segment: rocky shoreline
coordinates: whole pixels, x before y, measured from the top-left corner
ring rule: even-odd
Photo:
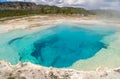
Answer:
[[[79,71],[72,69],[60,69],[49,67],[49,68],[36,65],[29,63],[21,63],[21,62],[16,65],[12,65],[9,63],[4,61],[0,61],[0,79],[120,79],[120,68],[111,69],[103,68],[102,67],[97,69],[95,70],[97,71]]]

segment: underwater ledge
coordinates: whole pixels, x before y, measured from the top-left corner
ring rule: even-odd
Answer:
[[[109,59],[111,60],[110,56],[109,58],[106,56],[109,56],[105,54],[105,56],[101,57],[102,53],[101,53],[99,58],[99,54],[96,53],[103,49],[106,50],[109,48],[109,43],[112,41],[104,41],[110,39],[113,37],[113,36],[110,38],[106,38],[110,35],[115,33],[113,32],[116,32],[116,30],[110,28],[100,27],[97,26],[93,28],[92,27],[88,28],[89,27],[84,25],[68,24],[59,24],[54,27],[48,29],[42,30],[41,29],[36,32],[30,32],[30,34],[29,35],[27,30],[27,32],[24,30],[15,30],[11,32],[5,33],[7,34],[0,35],[1,41],[0,46],[3,48],[0,48],[1,54],[0,59],[3,59],[8,61],[12,63],[13,64],[17,64],[19,61],[24,62],[30,62],[44,66],[50,67],[50,66],[58,68],[73,68],[79,70],[93,70],[102,65],[102,66],[106,67],[113,66],[114,62],[119,57],[117,57],[113,55],[115,53],[113,53],[109,55],[114,57],[114,58],[112,63],[108,62],[106,63],[110,65],[106,65],[105,63],[101,64],[103,61],[103,60],[107,58],[107,62]],[[87,62],[87,65],[86,62],[87,61],[84,61],[86,63],[81,64],[80,65],[81,61],[79,63],[79,60],[90,60],[88,59],[94,58],[94,56],[98,59],[94,59],[96,63],[92,65],[92,61]],[[67,62],[65,64],[63,61],[63,60]],[[71,36],[75,38],[73,38],[71,40]],[[107,39],[102,39],[103,37]],[[115,68],[118,64],[115,66],[114,66]],[[82,37],[84,36],[85,38]],[[87,46],[87,51],[86,49]],[[66,48],[65,50],[63,49]],[[119,61],[118,59],[117,62]],[[56,32],[57,30],[57,34]],[[94,41],[93,39],[94,37]],[[57,55],[56,53],[57,51]],[[50,52],[50,56],[49,54]]]

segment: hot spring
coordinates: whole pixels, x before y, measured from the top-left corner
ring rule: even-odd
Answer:
[[[13,64],[17,64],[19,61],[24,62],[29,62],[40,65],[48,67],[53,66],[51,67],[61,68],[65,68],[86,69],[93,69],[99,66],[105,66],[110,67],[119,66],[120,64],[118,63],[120,60],[119,55],[120,57],[120,53],[118,52],[120,49],[115,48],[115,43],[118,45],[119,42],[117,42],[118,36],[117,36],[119,32],[111,27],[101,26],[84,25],[66,24],[60,24],[53,27],[42,30],[23,30],[17,30],[11,31],[7,33],[0,34],[0,58],[1,60],[5,60]]]

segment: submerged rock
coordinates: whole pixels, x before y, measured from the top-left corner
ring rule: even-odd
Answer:
[[[29,63],[21,63],[21,62],[16,65],[12,65],[7,62],[3,61],[0,61],[0,79],[120,79],[120,73],[117,72],[120,70],[120,68],[112,69],[103,69],[99,71],[79,71],[72,69],[63,69],[63,68],[61,69],[49,67],[50,68],[46,67],[41,67],[43,66],[36,65]]]

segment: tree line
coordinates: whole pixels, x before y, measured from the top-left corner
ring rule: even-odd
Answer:
[[[37,9],[32,10],[34,9],[31,10],[27,9],[21,9],[15,10],[17,9],[13,10],[15,9],[9,10],[0,10],[0,18],[5,17],[19,16],[26,15],[31,15],[38,14],[36,15],[43,14],[55,14],[70,15],[80,15],[84,16],[93,15],[93,13],[82,8],[78,8],[68,7],[62,7],[62,8],[55,6],[41,5],[37,5]]]

